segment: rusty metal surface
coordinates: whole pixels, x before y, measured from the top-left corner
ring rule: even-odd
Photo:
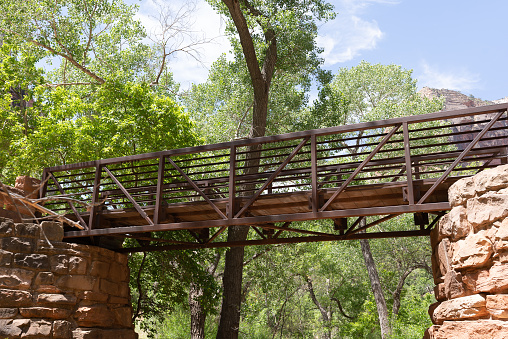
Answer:
[[[88,203],[88,209],[69,203],[48,203],[46,207],[64,214],[86,226],[84,231],[66,229],[65,238],[102,236],[137,237],[144,245],[124,251],[236,246],[262,244],[423,235],[428,234],[429,229],[421,226],[390,232],[375,231],[372,226],[377,224],[374,217],[365,229],[360,230],[354,218],[377,215],[383,221],[405,213],[434,213],[437,218],[450,208],[447,199],[447,188],[457,180],[506,162],[508,142],[508,103],[469,109],[400,118],[208,145],[48,168],[44,170],[43,179],[50,178],[41,190],[43,196],[66,196]],[[225,239],[227,226],[246,225],[254,228],[248,240],[239,244],[227,243]],[[304,221],[332,219],[328,226],[324,223],[318,227],[310,226]],[[351,218],[342,223],[347,229],[334,230],[334,219]],[[259,150],[248,155],[251,145],[259,145]],[[259,168],[251,166],[253,157],[259,160]]]

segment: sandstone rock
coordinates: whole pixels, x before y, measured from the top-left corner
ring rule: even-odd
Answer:
[[[11,237],[13,234],[14,228],[14,224],[12,220],[10,219],[5,219],[3,217],[1,221],[0,219],[0,237]]]
[[[451,270],[447,272],[444,278],[444,284],[445,294],[447,299],[452,299],[462,297],[468,295],[466,288],[462,281],[462,277],[461,273]]]
[[[31,321],[28,330],[22,336],[22,338],[34,338],[49,337],[51,333],[52,325],[52,323],[44,320],[38,320],[36,321]]]
[[[486,299],[482,296],[478,294],[474,295],[448,300],[441,303],[435,310],[433,314],[435,320],[437,324],[441,324],[447,320],[455,320],[478,319],[487,316],[489,314],[486,308]]]
[[[110,266],[109,275],[109,279],[115,281],[128,281],[129,279],[129,270],[127,265],[121,265],[117,263],[112,263]]]
[[[0,266],[4,266],[6,267],[11,266],[13,255],[13,253],[0,249]]]
[[[468,200],[467,204],[468,215],[467,219],[475,231],[494,223],[496,221],[508,217],[508,194],[496,194],[490,192],[482,196]]]
[[[31,239],[22,239],[14,237],[8,237],[10,238],[6,238],[0,239],[0,248],[1,248],[6,251],[18,253],[32,253],[33,251],[34,246],[34,242],[31,241]]]
[[[46,238],[51,242],[61,242],[63,239],[64,234],[63,225],[60,223],[48,221],[42,221],[41,226],[42,230]]]
[[[40,228],[38,225],[34,224],[30,224],[18,223],[19,224],[15,224],[15,235],[21,238],[39,238],[40,236]]]
[[[486,231],[482,231],[476,234],[471,234],[463,240],[460,240],[455,243],[453,247],[452,269],[459,270],[474,267],[480,267],[486,264],[490,258],[493,252],[493,245],[485,235]]]
[[[0,307],[22,307],[31,305],[32,301],[32,295],[30,292],[17,290],[4,289],[0,289]]]
[[[0,319],[11,319],[15,317],[18,313],[18,309],[16,308],[0,308]]]
[[[473,177],[464,178],[459,180],[449,187],[448,194],[450,204],[452,208],[456,206],[465,205],[467,200],[475,196],[475,185]]]
[[[504,218],[501,222],[496,223],[496,226],[498,226],[497,231],[495,235],[495,239],[496,243],[495,245],[496,251],[507,250],[508,250],[508,218]]]
[[[111,326],[115,319],[113,312],[104,305],[96,305],[98,306],[79,307],[76,311],[73,316],[78,326],[89,327],[101,327],[106,328]]]
[[[79,275],[67,275],[65,276],[61,276],[56,282],[56,286],[60,288],[66,289],[77,290],[85,291],[93,289],[96,282],[96,277],[91,276]]]
[[[430,317],[433,324],[437,324],[438,323],[436,318],[434,317],[434,313],[436,309],[441,303],[442,302],[437,302],[430,305],[429,306],[428,313]]]
[[[20,289],[25,290],[30,288],[32,280],[35,275],[35,272],[23,269],[10,268],[6,268],[0,267],[0,288],[5,288]]]
[[[430,327],[426,329],[426,330],[424,333],[423,339],[434,339],[436,334],[436,333],[440,327],[440,325],[434,325]]]
[[[50,307],[32,307],[28,308],[19,308],[20,315],[26,318],[39,318],[60,319],[66,319],[70,316],[72,311],[67,309]]]
[[[13,338],[20,337],[22,330],[19,325],[19,322],[14,322],[14,320],[10,319],[0,319],[0,336],[2,337]]]
[[[476,290],[481,292],[494,293],[502,293],[508,290],[508,265],[496,264],[489,269],[487,274],[479,274],[476,283]]]
[[[66,295],[62,294],[46,294],[42,293],[37,296],[37,303],[43,305],[74,305],[78,302],[76,296],[69,294]]]
[[[438,301],[442,301],[446,300],[445,284],[443,283],[439,283],[441,284],[437,284],[434,288],[434,295],[436,300]]]
[[[115,323],[119,325],[124,328],[131,328],[133,327],[132,320],[132,311],[131,307],[121,307],[113,309],[113,313],[115,317]]]
[[[130,303],[130,299],[128,298],[112,296],[110,296],[108,302],[111,304],[117,304],[126,305]]]
[[[73,256],[69,258],[69,274],[86,274],[88,265],[86,260],[80,257],[74,256]]]
[[[466,209],[464,206],[458,206],[453,208],[448,214],[449,216],[446,220],[450,223],[449,227],[451,228],[451,240],[457,240],[461,239],[465,237],[469,234],[470,230],[470,226],[467,218]]]
[[[90,329],[85,329],[77,328],[72,333],[72,339],[107,339],[111,338],[134,339],[138,339],[138,335],[134,331],[130,330],[112,330]]]
[[[51,267],[49,259],[47,255],[34,253],[35,254],[26,254],[16,253],[14,256],[14,265],[19,267],[23,267],[38,270],[50,270]]]
[[[109,274],[109,265],[111,264],[101,261],[93,261],[91,267],[91,269],[90,274],[94,276],[98,276],[101,278],[107,278]]]
[[[53,338],[58,339],[68,339],[72,338],[72,325],[69,321],[61,320],[56,320],[55,322],[54,320],[52,332],[53,334]]]
[[[68,274],[69,272],[68,256],[64,254],[59,254],[61,255],[54,255],[50,257],[51,267],[51,271],[58,274]]]
[[[508,319],[508,294],[499,294],[495,295],[487,295],[486,301],[486,306],[488,311],[494,319]]]
[[[489,191],[497,191],[504,188],[508,188],[508,165],[501,165],[501,166],[483,171],[474,176],[474,180],[475,188],[477,194],[482,194]]]
[[[34,283],[36,285],[50,285],[54,284],[55,280],[55,277],[53,273],[49,272],[39,272],[36,277]]]
[[[504,339],[508,338],[508,325],[506,322],[497,320],[478,320],[476,321],[445,321],[434,334],[435,339],[467,338],[484,339]]]
[[[451,269],[451,260],[452,262],[451,253],[451,245],[449,239],[444,238],[439,244],[436,248],[436,256],[437,262],[439,266],[439,270],[442,276],[445,276],[447,272]]]
[[[101,292],[112,295],[119,296],[121,292],[120,293],[120,288],[119,284],[109,281],[105,279],[101,279],[100,282],[100,292]]]
[[[79,299],[91,301],[100,302],[106,302],[108,298],[108,294],[103,293],[99,292],[89,291],[78,291],[76,294]]]

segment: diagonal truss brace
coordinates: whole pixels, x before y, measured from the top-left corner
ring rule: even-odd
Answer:
[[[228,219],[226,215],[211,201],[208,197],[197,185],[190,177],[186,175],[183,171],[172,159],[168,157],[167,160],[185,179],[194,189],[194,190],[202,196],[208,204],[210,204],[213,209],[218,213],[220,217],[224,219]]]
[[[402,124],[397,124],[383,139],[369,155],[357,168],[341,186],[327,201],[319,211],[321,212],[326,210],[328,207],[335,199],[354,179],[359,173],[370,161],[395,133],[399,129]]]
[[[417,203],[418,204],[423,204],[425,201],[434,191],[446,178],[478,142],[490,129],[498,120],[502,115],[508,111],[499,111],[493,118],[482,130],[473,140],[462,152],[449,167],[443,174],[433,185]]]
[[[273,181],[300,150],[303,148],[310,138],[311,137],[306,137],[300,143],[286,159],[268,179],[258,191],[254,195],[242,208],[233,218],[239,218],[257,199],[261,194]]]
[[[152,221],[141,207],[128,192],[126,189],[120,182],[111,172],[108,168],[104,166],[103,168],[106,172],[108,176],[112,179],[122,192],[128,199],[133,205],[134,207],[137,211],[150,225],[154,225],[153,221]]]
[[[69,204],[80,224],[86,229],[88,229],[88,226],[84,220],[81,215],[77,210],[73,202],[72,201],[68,201]],[[49,172],[48,173],[50,177],[54,182],[57,188],[61,194],[65,194],[64,190],[63,189],[57,180],[53,173]]]

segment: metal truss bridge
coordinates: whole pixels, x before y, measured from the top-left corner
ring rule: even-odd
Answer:
[[[188,249],[371,238],[398,237],[427,235],[438,220],[449,208],[447,189],[458,179],[473,175],[484,169],[507,163],[508,135],[507,104],[489,106],[406,117],[207,145],[47,168],[43,171],[41,197],[51,197],[44,206],[79,223],[81,229],[65,227],[65,237],[71,241],[93,237],[135,238],[133,247],[119,249],[124,252],[179,249]],[[376,225],[407,212],[414,215],[414,223],[402,225],[397,230],[385,231]],[[243,225],[252,228],[246,241],[227,241],[227,227]],[[307,221],[329,219],[316,225]]]

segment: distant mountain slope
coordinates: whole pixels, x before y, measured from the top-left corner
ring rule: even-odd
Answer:
[[[457,91],[445,89],[438,89],[425,87],[418,92],[423,96],[428,98],[445,97],[445,106],[443,110],[446,111],[461,109],[471,107],[476,107],[494,104],[508,101],[508,97],[506,98],[494,101],[487,101],[476,98],[472,96],[468,96],[461,93]]]
[[[443,111],[448,111],[466,108],[483,106],[508,102],[508,97],[493,101],[488,101],[479,99],[472,96],[468,96],[456,91],[445,89],[437,89],[425,87],[418,92],[424,97],[433,98],[444,98],[445,104]],[[469,125],[474,121],[485,125],[493,116],[483,114],[474,116],[451,119],[451,122],[456,125],[451,128],[455,134],[450,137],[450,141],[456,145],[459,150],[463,150],[468,143],[478,134],[480,126]],[[478,144],[483,147],[499,147],[508,146],[508,140],[505,129],[508,125],[508,120],[501,119],[493,126],[493,130],[486,133],[486,134]],[[498,158],[491,163],[496,164],[502,163]],[[505,154],[506,150],[504,150],[498,155]],[[468,125],[461,125],[466,123]]]

